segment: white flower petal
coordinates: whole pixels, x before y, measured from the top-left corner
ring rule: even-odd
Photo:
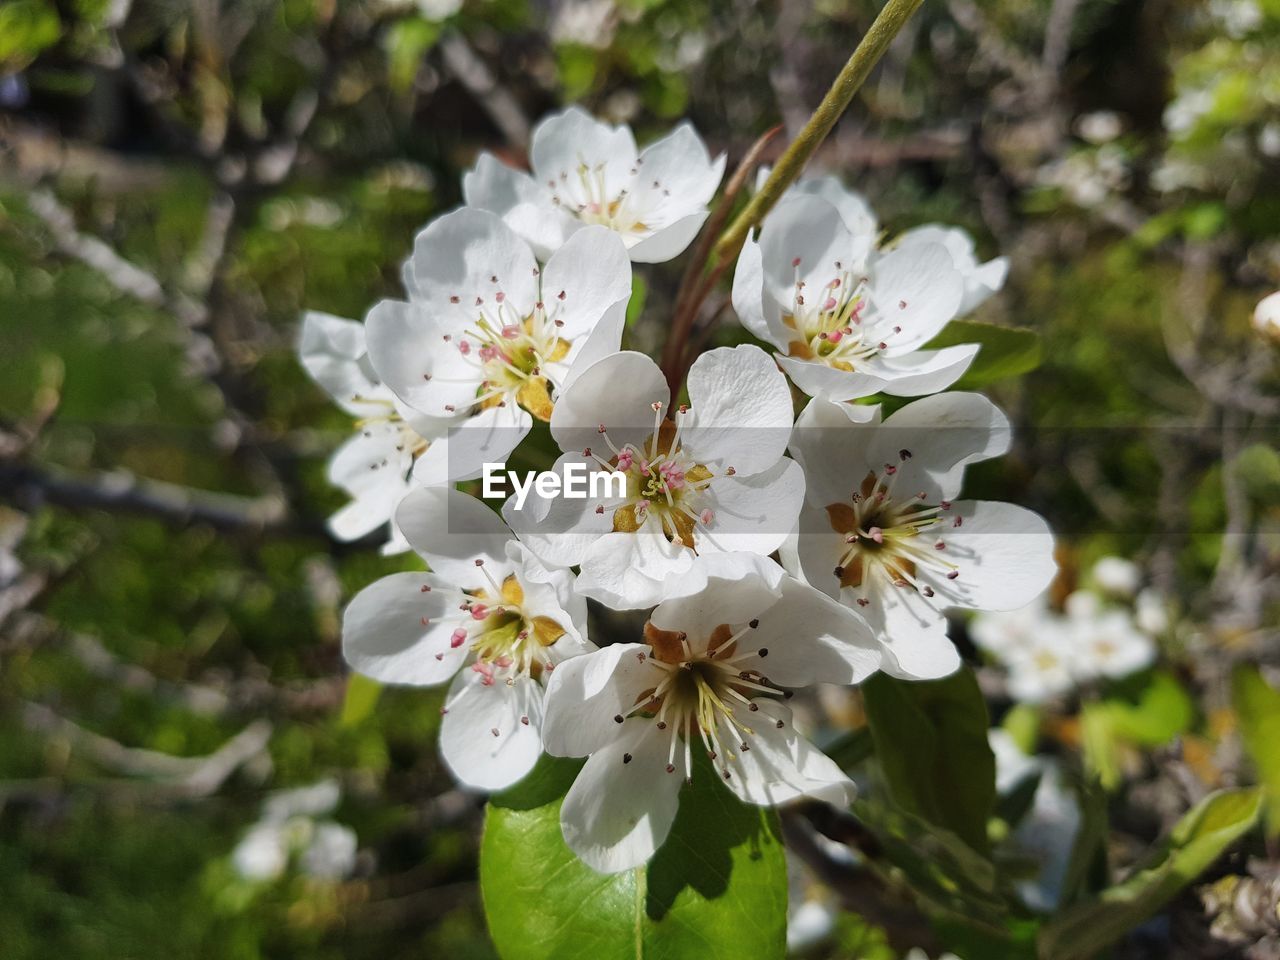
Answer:
[[[681,577],[693,563],[694,554],[690,549],[667,540],[656,521],[652,518],[635,532],[605,534],[592,545],[583,559],[576,587],[584,595],[614,609],[636,609],[656,605],[662,598],[664,580]]]
[[[433,685],[445,682],[456,672],[469,652],[466,646],[452,647],[453,624],[444,620],[455,612],[440,581],[427,574],[406,572],[393,574],[376,581],[357,594],[348,605],[344,615],[342,640],[344,657],[356,671],[384,683],[422,685]],[[431,586],[431,590],[423,593],[422,586]]]
[[[883,392],[896,396],[920,396],[938,392],[952,385],[966,372],[980,349],[980,344],[962,344],[935,350],[920,350],[900,356],[882,356],[875,359],[874,373],[884,379]]]
[[[817,507],[847,501],[871,469],[867,449],[867,440],[875,435],[875,429],[880,425],[880,406],[836,403],[815,397],[806,406],[797,419],[789,447],[793,457],[799,462],[804,470],[808,503]]]
[[[738,649],[743,652],[765,649],[767,653],[759,668],[774,683],[792,687],[805,686],[818,682],[846,684],[860,683],[880,667],[882,649],[867,623],[861,616],[815,589],[790,577],[781,580],[782,597],[760,614],[758,626],[738,640]]]
[[[420,458],[440,458],[443,462],[442,469],[451,482],[473,479],[481,476],[485,463],[503,464],[532,428],[533,420],[529,413],[512,400],[485,408],[453,425],[448,432],[447,443],[435,442]]]
[[[537,298],[536,262],[532,250],[500,217],[488,211],[465,207],[448,213],[429,224],[415,239],[413,258],[411,300],[424,304],[437,324],[446,331],[461,330],[473,323],[481,307],[492,309],[496,304],[496,294],[503,294],[505,303],[523,316],[530,312]]]
[[[589,225],[575,232],[551,257],[542,271],[542,296],[550,314],[564,325],[557,328],[557,335],[577,346],[580,339],[589,334],[607,310],[620,301],[625,302],[630,298],[632,273],[625,246],[616,233],[603,226]]]
[[[886,337],[890,355],[904,353],[919,347],[936,335],[957,313],[964,291],[963,279],[945,246],[935,243],[918,243],[894,249],[871,265],[871,297],[880,317],[877,329],[881,326],[901,327],[901,332]]]
[[[488,579],[475,561],[480,560],[499,584],[511,569],[505,550],[513,535],[497,514],[481,501],[450,487],[416,489],[405,497],[396,513],[395,522],[412,546],[439,576],[460,590],[482,587],[491,591]]]
[[[688,373],[688,390],[692,413],[684,434],[684,446],[699,462],[713,467],[732,466],[739,475],[755,474],[775,465],[784,453],[790,437],[793,418],[791,394],[785,377],[768,354],[753,345],[741,345],[733,348],[721,347],[700,355]]]
[[[875,375],[866,371],[848,371],[832,367],[820,362],[785,356],[777,353],[776,358],[785,373],[800,390],[812,397],[819,397],[833,401],[844,401],[869,396],[888,388],[890,381],[884,376]]]
[[[635,262],[644,263],[662,263],[674,258],[684,251],[696,236],[708,215],[708,211],[702,210],[685,216],[659,229],[630,246],[629,251],[630,258]]]
[[[668,836],[677,811],[682,777],[665,772],[669,739],[658,735],[651,721],[634,718],[626,722],[619,737],[590,756],[566,796],[561,809],[561,826],[566,843],[582,860],[598,872],[611,873],[640,866],[654,854]]]
[[[924,501],[933,504],[942,499],[953,499],[959,494],[966,465],[1001,456],[1011,444],[1011,428],[1005,414],[982,394],[955,392],[926,397],[904,406],[866,436],[868,443],[868,461],[874,469],[891,462],[896,468],[895,487],[900,490],[925,493]],[[910,456],[902,459],[903,450]]]
[[[624,125],[613,127],[595,119],[577,106],[545,118],[534,130],[531,138],[530,157],[535,179],[540,183],[556,182],[552,192],[560,193],[566,201],[578,199],[580,190],[578,186],[580,167],[585,165],[586,169],[582,176],[592,177],[603,176],[605,197],[613,197],[631,181],[637,158],[636,146],[630,130]]]
[[[341,408],[355,416],[365,416],[391,398],[391,391],[380,384],[367,355],[364,324],[315,311],[308,311],[303,316],[299,337],[298,350],[301,363],[313,380],[332,397]]]
[[[486,791],[502,790],[516,783],[532,769],[542,752],[540,733],[544,692],[535,680],[520,676],[512,685],[499,681],[486,685],[481,674],[465,669],[456,677],[449,690],[440,732],[440,752],[456,779],[465,786]]]
[[[651,435],[655,424],[654,402],[662,403],[664,412],[670,401],[669,388],[659,367],[646,355],[631,351],[624,351],[606,357],[583,370],[557,400],[550,424],[551,434],[564,451],[581,451],[588,447],[599,447],[603,456],[608,448],[598,431],[600,424],[607,428],[609,440],[620,450],[625,443],[640,444]]]
[[[704,208],[713,197],[723,176],[726,158],[723,154],[712,160],[703,142],[690,123],[684,121],[668,135],[645,148],[640,155],[640,167],[632,194],[647,223],[666,226],[691,211]]]
[[[647,644],[610,644],[597,652],[567,660],[553,671],[547,686],[543,737],[546,751],[557,756],[585,756],[604,747],[620,734],[615,717],[629,713],[644,690],[657,684],[658,670],[649,663]]]
[[[786,350],[790,338],[787,329],[774,318],[772,309],[766,314],[764,299],[764,280],[761,249],[753,236],[748,236],[740,252],[734,274],[731,297],[734,310],[743,326],[757,338],[781,350]]]
[[[760,241],[766,293],[785,308],[794,303],[797,281],[803,281],[813,297],[844,269],[857,269],[856,257],[858,244],[845,225],[838,210],[827,201],[815,196],[801,195],[783,199],[769,215],[761,232]]]
[[[665,586],[662,603],[650,613],[650,622],[660,630],[682,631],[695,638],[706,639],[719,625],[741,626],[764,613],[781,598],[784,573],[778,565],[764,556],[744,553],[698,556],[682,577],[671,579]]]
[[[749,476],[717,477],[706,489],[706,501],[713,514],[710,524],[696,524],[694,536],[699,551],[731,552],[738,551],[767,555],[777,549],[794,528],[804,500],[804,472],[795,461],[784,458],[765,471]]]
[[[736,720],[752,732],[742,737],[747,750],[734,749],[736,757],[728,766],[730,775],[724,782],[742,801],[763,806],[774,806],[805,796],[825,801],[843,808],[851,804],[856,794],[856,786],[834,762],[794,730],[790,709],[774,700],[762,697],[754,701],[758,711],[750,712],[744,704],[735,708]]]
[[[946,542],[946,559],[958,566],[958,579],[949,580],[928,568],[918,570],[919,577],[936,589],[939,600],[953,606],[989,610],[1007,610],[1021,607],[1049,586],[1056,573],[1053,536],[1044,519],[1034,512],[1011,504],[989,501],[956,501],[947,515],[951,524],[961,520],[961,526],[942,527],[938,537]]]
[[[394,300],[383,300],[372,309],[366,321],[369,355],[377,374],[401,400],[415,410],[432,417],[447,417],[453,414],[447,407],[463,412],[472,404],[483,375],[477,365],[462,354],[454,337],[440,328],[419,305]]]

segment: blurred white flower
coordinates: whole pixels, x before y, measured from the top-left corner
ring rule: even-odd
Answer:
[[[553,44],[575,44],[595,49],[607,49],[613,42],[617,24],[617,8],[613,0],[561,0],[556,5],[551,21],[550,34]]]
[[[1104,591],[1121,598],[1130,598],[1136,593],[1141,583],[1141,573],[1137,565],[1131,561],[1117,556],[1106,556],[1097,560],[1092,569],[1092,577],[1096,584]]]
[[[1137,626],[1149,635],[1158,636],[1166,632],[1170,624],[1168,606],[1164,598],[1153,588],[1146,588],[1138,594],[1134,602],[1134,615]]]
[[[14,583],[22,573],[23,567],[15,552],[27,532],[28,520],[25,514],[5,508],[0,508],[0,590]]]
[[[629,127],[604,124],[575,106],[545,119],[533,130],[530,152],[531,174],[519,172],[484,153],[462,182],[467,205],[499,215],[544,258],[561,247],[574,232],[589,224],[603,225],[621,236],[633,261],[653,263],[671,260],[688,246],[709,214],[708,206],[723,176],[725,155],[712,160],[702,140],[688,123],[681,124],[670,134],[639,152]]]
[[[803,899],[797,904],[793,903],[789,908],[786,937],[787,951],[797,952],[809,949],[828,939],[834,931],[838,911],[835,905],[828,899]]]
[[[1099,206],[1127,186],[1129,179],[1129,162],[1126,152],[1116,143],[1107,143],[1099,147],[1081,149],[1064,158],[1047,163],[1037,171],[1036,178],[1039,183],[1060,189],[1073,204],[1086,209]]]
[[[1280,290],[1265,297],[1257,304],[1253,316],[1253,324],[1258,333],[1276,342],[1280,342]]]
[[[1068,603],[1067,625],[1074,654],[1072,673],[1082,682],[1098,677],[1118,679],[1148,667],[1155,660],[1156,648],[1150,637],[1138,629],[1130,613],[1121,609],[1091,609],[1082,609],[1069,603],[1077,595],[1073,594]]]
[[[1004,662],[1009,672],[1008,685],[1010,696],[1018,702],[1040,703],[1068,693],[1075,687],[1078,679],[1076,670],[1077,652],[1073,639],[1060,620],[1044,622],[1026,646],[1012,649],[1005,655]]]
[[[1271,158],[1280,157],[1280,123],[1270,122],[1263,127],[1258,136],[1258,148],[1263,155]]]
[[[418,8],[425,19],[432,21],[442,21],[455,14],[462,8],[464,0],[416,0]]]
[[[333,810],[340,799],[340,787],[335,780],[325,780],[309,786],[273,793],[264,803],[261,818],[246,833],[231,853],[231,866],[242,878],[254,882],[270,882],[283,876],[293,857],[302,873],[314,878],[334,882],[348,876],[355,868],[358,841],[354,830],[330,820],[317,819]]]
[[[1081,115],[1076,122],[1076,130],[1081,137],[1097,146],[1115,139],[1123,132],[1123,123],[1119,114],[1113,111],[1105,110],[1099,110]]]
[[[1033,860],[1039,866],[1034,879],[1018,881],[1016,890],[1027,905],[1037,910],[1052,911],[1061,899],[1061,889],[1081,821],[1081,815],[1075,793],[1068,787],[1059,763],[1047,757],[1025,754],[1006,730],[994,727],[989,733],[989,741],[996,759],[997,790],[1002,796],[1010,793],[1029,777],[1039,775],[1039,780],[1031,807],[1005,842],[1010,851]]]
[[[1264,18],[1263,11],[1255,0],[1210,0],[1208,6],[1209,14],[1222,28],[1227,35],[1234,39],[1241,39],[1262,25]]]
[[[354,830],[335,822],[320,822],[315,825],[315,831],[310,843],[302,853],[301,868],[308,876],[334,881],[347,877],[355,868],[358,840]]]
[[[1176,139],[1190,132],[1202,117],[1212,109],[1215,97],[1214,91],[1207,89],[1190,89],[1182,92],[1166,106],[1163,115],[1163,122],[1167,131]]]

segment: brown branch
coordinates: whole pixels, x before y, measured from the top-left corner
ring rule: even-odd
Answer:
[[[290,520],[285,500],[271,496],[253,499],[138,478],[124,471],[79,477],[35,466],[15,464],[0,465],[0,494],[34,508],[46,502],[73,509],[98,509],[152,516],[177,525],[207,524],[217,529],[238,532],[320,532],[301,528]]]

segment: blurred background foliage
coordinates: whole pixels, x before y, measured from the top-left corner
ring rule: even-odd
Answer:
[[[324,460],[351,425],[304,376],[292,352],[302,309],[359,317],[380,297],[399,295],[399,266],[424,222],[460,202],[459,177],[483,148],[519,164],[532,121],[566,101],[634,126],[642,143],[686,116],[732,163],[775,122],[797,131],[877,11],[872,0],[419,0],[5,0],[0,7],[0,813],[0,951],[6,958],[273,957],[491,957],[475,884],[479,801],[456,792],[434,749],[438,694],[349,683],[338,648],[341,604],[372,578],[415,562],[328,540],[322,519],[343,501],[324,481]],[[1060,601],[1097,557],[1114,552],[1137,560],[1172,612],[1159,670],[1031,717],[1014,710],[990,667],[979,674],[996,718],[1075,770],[1101,771],[1110,789],[1094,826],[1104,874],[1121,872],[1210,788],[1268,778],[1277,792],[1275,671],[1280,668],[1280,473],[1276,345],[1249,327],[1253,305],[1280,282],[1280,0],[928,0],[814,162],[868,195],[889,232],[935,219],[969,228],[983,254],[1011,256],[1011,280],[977,319],[1036,330],[1044,362],[1033,374],[991,388],[1021,425],[1015,455],[973,470],[970,488],[1037,508],[1062,535]],[[1228,937],[1238,903],[1220,893],[1189,892],[1125,943],[1124,956],[1280,956],[1280,916]],[[639,269],[629,343],[657,350],[681,264]],[[835,957],[895,957],[886,935],[846,912],[810,952]],[[1217,881],[1278,883],[1261,841],[1215,870]],[[855,698],[825,707],[826,725],[858,729],[861,706]],[[278,791],[336,784],[336,799]],[[852,749],[848,764],[873,781],[864,750]],[[727,324],[708,333],[715,343],[744,337]]]

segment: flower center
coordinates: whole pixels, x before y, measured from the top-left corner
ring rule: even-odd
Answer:
[[[741,652],[736,648],[740,639],[759,625],[757,619],[735,632],[727,623],[715,627],[710,636],[691,642],[686,633],[661,630],[647,622],[644,635],[653,652],[646,660],[655,670],[656,684],[641,694],[626,716],[619,714],[614,718],[619,724],[632,715],[652,720],[656,731],[671,738],[664,771],[672,774],[679,769],[687,780],[692,774],[692,748],[696,736],[726,781],[736,769],[741,775],[741,754],[749,751],[755,729],[738,715],[742,707],[752,714],[760,710],[754,700],[763,697],[790,698],[790,692],[774,687],[760,669],[760,661],[769,654],[766,648]],[[760,721],[783,726],[783,721],[763,716]],[[630,754],[624,756],[624,762],[630,762]]]
[[[829,504],[826,509],[830,525],[843,539],[843,548],[833,572],[842,586],[859,591],[858,604],[865,607],[870,601],[866,594],[879,582],[913,590],[927,598],[934,596],[934,590],[918,578],[922,569],[955,580],[958,576],[957,566],[946,558],[946,544],[941,538],[924,536],[927,530],[941,526],[952,504],[947,500],[933,506],[924,503],[924,494],[901,496],[894,489],[899,470],[892,464],[885,464],[882,472],[868,474],[849,502]],[[910,459],[910,451],[900,451],[901,460]],[[960,527],[962,519],[955,516],[951,526]]]
[[[389,425],[395,428],[399,434],[396,446],[397,451],[407,450],[414,460],[428,449],[429,442],[418,434],[400,415],[391,401],[387,400],[368,398],[357,395],[352,400],[371,406],[385,407],[385,412],[375,413],[355,420],[355,427],[369,437],[369,427]],[[370,470],[377,470],[389,466],[387,459],[370,465]]]
[[[533,615],[524,608],[525,591],[515,574],[508,575],[500,584],[485,570],[492,590],[458,591],[460,614],[450,619],[457,624],[450,638],[451,649],[468,646],[475,658],[470,668],[481,676],[481,683],[488,687],[500,678],[510,686],[520,677],[538,677],[542,671],[553,669],[553,662],[548,649],[566,632],[563,626],[550,617]],[[423,591],[428,592],[434,588],[424,584]],[[445,653],[439,652],[435,659],[442,660]],[[477,560],[476,564],[483,569],[483,560]]]
[[[552,193],[553,203],[566,209],[584,223],[603,225],[621,234],[644,235],[652,230],[643,222],[632,196],[626,187],[613,192],[608,189],[605,164],[590,165],[581,159],[571,178],[569,171],[562,171],[558,182],[554,180],[547,181]],[[661,185],[655,181],[655,189]]]
[[[704,502],[706,489],[715,478],[714,474],[684,451],[679,441],[690,410],[685,405],[677,409],[675,423],[663,417],[663,403],[654,402],[655,421],[652,433],[639,447],[629,442],[619,447],[610,440],[606,426],[601,424],[598,430],[613,456],[607,459],[588,448],[583,452],[608,470],[624,473],[627,493],[613,507],[613,531],[618,532],[637,532],[649,521],[657,522],[668,540],[693,549],[696,526],[708,527],[714,520],[714,512]],[[603,514],[606,509],[603,503],[597,506],[597,513]],[[734,475],[731,466],[724,475]]]
[[[835,262],[836,274],[816,295],[805,295],[806,283],[799,277],[800,257],[792,259],[796,277],[791,310],[783,316],[783,323],[796,333],[788,345],[788,356],[820,362],[841,370],[852,372],[862,363],[888,348],[888,343],[870,330],[864,320],[870,303],[867,277],[855,277],[839,261]],[[901,333],[901,327],[893,327],[893,334]]]
[[[537,419],[548,421],[553,410],[550,388],[558,387],[546,366],[564,360],[571,348],[570,342],[559,337],[559,329],[565,324],[558,315],[566,294],[560,290],[550,310],[541,299],[535,305],[532,313],[523,316],[510,305],[502,292],[496,293],[492,307],[476,297],[477,319],[456,342],[456,349],[481,376],[474,403],[480,410],[504,406],[512,399]],[[453,405],[445,405],[445,412],[450,415],[456,412]]]

